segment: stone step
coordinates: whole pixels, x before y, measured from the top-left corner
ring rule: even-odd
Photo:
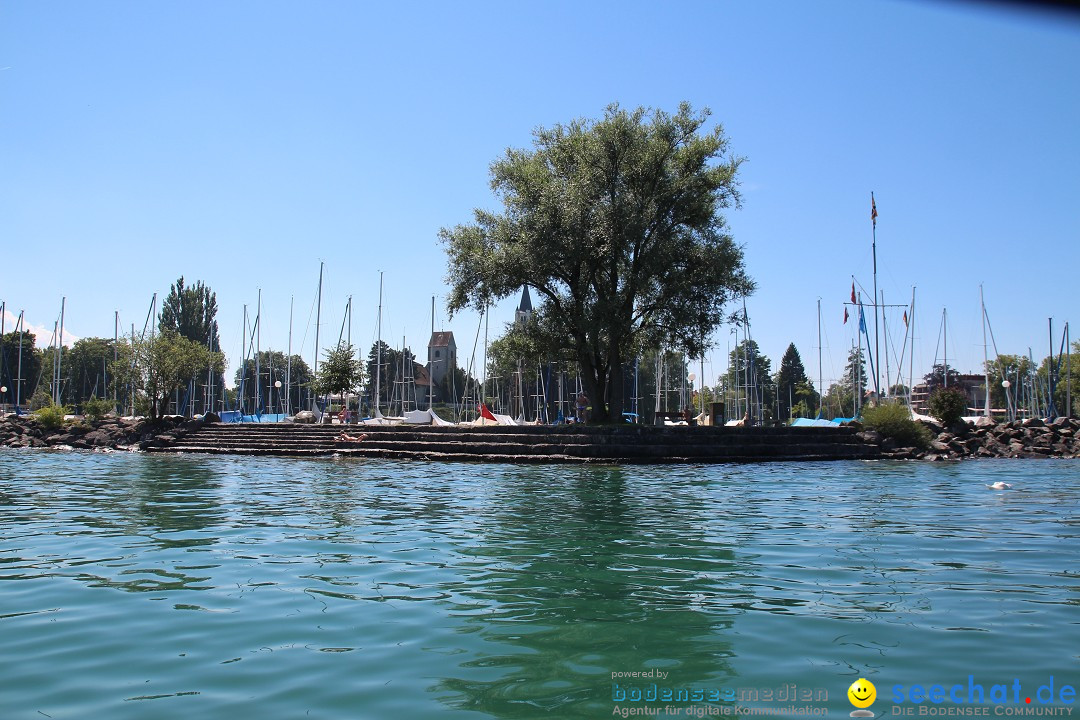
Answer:
[[[149,451],[215,454],[273,455],[304,457],[336,456],[478,460],[500,462],[595,462],[626,463],[711,462],[797,459],[869,458],[878,456],[878,449],[860,442],[851,429],[753,428],[685,428],[629,426],[596,427],[582,426],[520,426],[475,428],[415,426],[324,426],[281,424],[213,425],[204,426],[173,440],[159,443]],[[366,440],[359,442],[340,442],[335,439],[343,430],[351,434],[366,433]]]

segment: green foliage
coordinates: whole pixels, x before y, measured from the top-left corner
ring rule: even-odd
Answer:
[[[217,305],[216,296],[202,281],[197,281],[194,286],[186,287],[183,275],[171,287],[162,304],[159,322],[160,333],[174,333],[205,346],[209,345],[211,351],[219,351],[218,326],[216,320]]]
[[[47,430],[56,430],[63,426],[65,416],[71,413],[71,409],[62,405],[54,405],[50,404],[33,412],[33,415],[41,426]]]
[[[28,331],[23,330],[19,332],[10,332],[0,336],[0,385],[8,386],[9,390],[3,402],[14,403],[17,395],[16,388],[20,374],[20,340],[22,349],[21,354],[21,376],[22,380],[18,395],[20,402],[26,404],[33,396],[38,379],[41,375],[43,356],[41,351],[35,348],[35,335]]]
[[[49,407],[53,404],[52,398],[46,386],[43,384],[38,386],[38,389],[30,399],[29,404],[30,410],[33,411]]]
[[[777,389],[772,376],[770,359],[761,353],[755,340],[742,340],[729,354],[729,369],[724,377],[727,386],[730,390],[729,395],[732,399],[738,394],[741,407],[745,409],[747,392],[752,392],[766,413],[771,415],[777,395]],[[746,381],[749,375],[750,382]]]
[[[396,350],[383,341],[378,341],[370,348],[366,365],[366,383],[364,387],[364,396],[373,402],[375,395],[374,386],[377,378],[379,385],[378,397],[383,405],[389,403],[393,395],[395,383],[402,379],[403,359],[406,367],[416,362],[413,352],[407,347],[402,350]],[[376,367],[381,359],[381,367],[376,374]],[[413,375],[415,380],[416,373],[414,368]]]
[[[927,448],[931,439],[931,433],[926,427],[912,419],[908,407],[902,403],[890,402],[885,402],[874,406],[865,408],[861,417],[865,428],[879,432],[884,437],[894,439],[898,445],[905,447]]]
[[[356,355],[354,347],[348,343],[342,342],[336,348],[326,351],[326,357],[320,366],[314,384],[315,392],[321,395],[352,392],[359,388],[363,380],[363,375],[360,362]]]
[[[169,294],[164,298],[158,324],[161,334],[174,333],[204,347],[211,353],[220,353],[221,349],[216,317],[217,309],[216,295],[201,280],[190,286],[185,285],[185,280],[182,275],[170,288]],[[199,409],[206,406],[208,366],[204,365],[200,372],[192,373],[200,379],[195,384],[194,406]],[[225,383],[222,371],[214,371],[212,379],[215,399],[220,398],[221,390]]]
[[[928,400],[928,408],[931,415],[947,426],[957,423],[965,414],[967,410],[967,398],[964,392],[954,387],[940,387],[931,393]]]
[[[135,349],[142,387],[150,401],[150,413],[152,417],[161,417],[168,403],[168,397],[173,391],[202,376],[209,369],[220,375],[224,368],[224,356],[220,353],[211,351],[204,345],[170,331],[162,333],[152,340],[135,340]]]
[[[529,285],[538,299],[536,332],[549,342],[539,343],[555,354],[568,350],[578,363],[586,394],[593,400],[592,418],[598,422],[620,422],[625,398],[624,369],[643,348],[663,347],[697,357],[704,351],[707,338],[725,321],[724,307],[732,298],[752,292],[753,284],[744,272],[743,253],[728,233],[721,209],[740,203],[736,175],[742,159],[730,154],[722,128],[703,129],[710,112],[696,113],[684,102],[676,115],[642,108],[629,112],[611,104],[600,120],[579,120],[535,132],[533,150],[510,149],[491,165],[492,187],[505,208],[502,214],[476,210],[474,223],[439,231],[448,253],[449,312],[469,307],[480,309]]]
[[[92,420],[99,420],[115,410],[112,400],[100,398],[89,398],[82,403],[83,414],[88,418]]]
[[[948,386],[958,386],[960,383],[960,373],[954,368],[950,367],[946,369],[945,365],[939,363],[933,365],[930,373],[924,376],[924,381],[931,392],[939,387],[945,386],[945,380],[948,379]]]
[[[100,395],[107,387],[111,388],[113,369],[114,342],[112,338],[84,338],[77,341],[70,349],[65,351],[62,361],[64,376],[70,381],[65,385],[64,399],[76,406],[82,405],[85,400],[95,395]]]
[[[312,378],[311,368],[299,355],[292,355],[291,364],[288,357],[280,351],[260,351],[258,355],[258,367],[261,383],[259,394],[263,408],[268,412],[284,411],[286,387],[287,383],[291,399],[291,407],[294,411],[303,408],[303,399],[308,391]],[[249,358],[236,370],[234,378],[235,392],[239,393],[242,385],[243,395],[243,408],[249,412],[256,408],[256,363],[254,358]],[[283,384],[279,389],[273,385],[278,380]],[[220,391],[215,392],[220,398]]]

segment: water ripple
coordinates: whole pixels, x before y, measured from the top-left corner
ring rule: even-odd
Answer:
[[[1073,616],[1080,601],[1080,488],[1077,462],[844,463],[655,467],[524,467],[370,461],[163,457],[130,454],[0,453],[0,661],[7,670],[4,708],[15,715],[142,717],[146,706],[157,716],[232,717],[236,708],[270,717],[588,717],[611,714],[611,673],[657,668],[669,673],[673,685],[772,687],[785,683],[830,688],[830,709],[848,712],[844,689],[858,675],[911,685],[967,675],[975,657],[981,673],[1039,683],[1077,670]],[[1015,485],[1010,493],[989,492],[985,485],[1000,479]]]

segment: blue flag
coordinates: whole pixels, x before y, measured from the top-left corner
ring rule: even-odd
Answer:
[[[865,334],[867,331],[863,309],[862,305],[860,303],[859,312],[859,331]]]

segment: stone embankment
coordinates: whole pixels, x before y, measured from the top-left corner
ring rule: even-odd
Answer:
[[[1021,421],[975,426],[964,424],[948,428],[930,423],[925,424],[933,435],[928,448],[898,447],[897,443],[870,430],[858,433],[860,439],[881,448],[883,458],[918,459],[935,461],[974,458],[1080,458],[1080,420],[1060,417],[1049,422],[1036,418]]]
[[[607,427],[574,426],[462,427],[370,427],[292,424],[223,424],[170,416],[156,421],[127,418],[69,422],[57,429],[45,429],[35,418],[10,416],[0,418],[0,447],[104,450],[315,457],[328,455],[429,460],[467,460],[526,463],[699,463],[786,460],[886,459],[951,460],[969,458],[1080,458],[1080,420],[1062,418],[1049,422],[1037,419],[977,427],[966,425],[950,428],[929,424],[933,437],[928,448],[899,447],[895,441],[856,427],[832,428],[765,428],[613,426]],[[362,442],[342,442],[336,438],[342,430],[367,435]]]
[[[861,441],[852,428],[742,428],[622,426],[528,426],[472,427],[316,425],[279,423],[271,424],[209,424],[150,450],[183,453],[312,456],[334,455],[352,457],[528,463],[698,463],[797,460],[872,459],[880,456],[879,447]],[[343,429],[354,435],[364,432],[365,438],[360,442],[341,441],[336,438]]]
[[[156,421],[140,418],[108,418],[94,422],[86,420],[69,421],[59,428],[47,428],[32,416],[8,415],[0,419],[0,447],[27,448],[45,448],[103,450],[146,450],[156,445],[168,444],[190,431],[202,426],[202,422],[189,420],[181,417],[166,417]]]

